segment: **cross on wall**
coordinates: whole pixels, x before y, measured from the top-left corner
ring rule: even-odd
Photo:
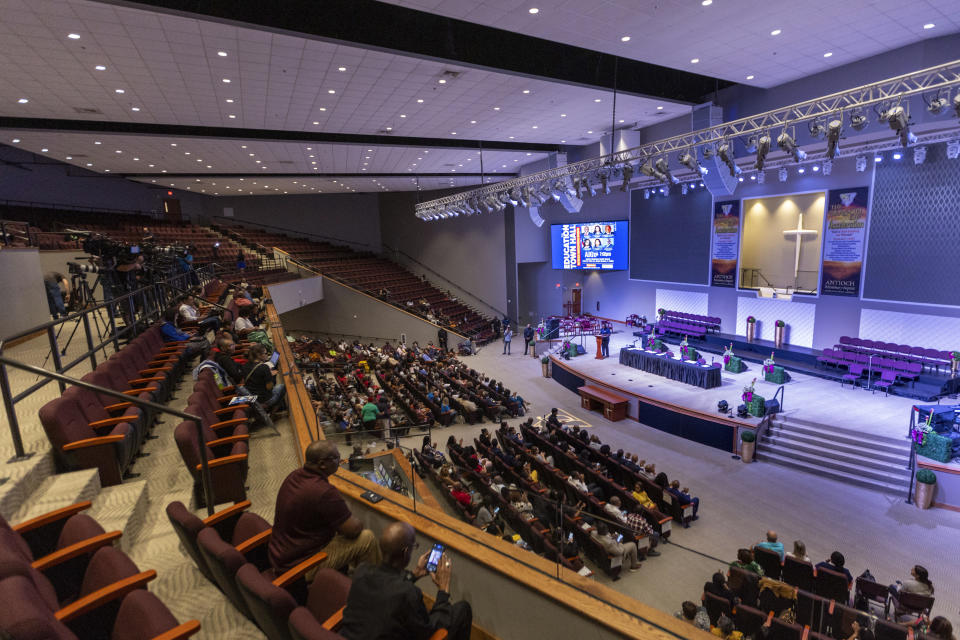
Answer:
[[[799,272],[799,262],[802,240],[806,237],[816,237],[818,233],[815,229],[803,229],[803,215],[802,211],[799,215],[798,226],[794,229],[783,230],[783,234],[785,238],[794,237],[795,241],[795,280],[798,276]]]

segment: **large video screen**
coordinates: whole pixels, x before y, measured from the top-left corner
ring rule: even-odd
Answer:
[[[552,269],[577,270],[626,270],[628,266],[628,220],[615,221],[551,225]]]

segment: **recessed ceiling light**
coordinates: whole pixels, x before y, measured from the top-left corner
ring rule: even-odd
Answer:
[[[134,157],[133,159],[134,161],[138,161],[141,159],[138,157]]]
[[[566,143],[566,140],[561,140],[560,142],[562,143]]]
[[[226,99],[225,102],[228,103],[234,103],[234,99]]]
[[[132,107],[131,110],[135,112],[139,112],[140,110],[140,108],[138,107]]]
[[[931,29],[935,27],[935,24],[933,23],[927,23],[923,25],[923,29],[927,30]]]
[[[243,149],[246,149],[247,147],[247,145],[241,145],[242,150]]]
[[[527,94],[531,93],[529,89],[526,89],[522,91],[522,93]]]
[[[328,94],[335,94],[336,92],[335,90],[331,89],[329,91],[328,89]]]
[[[25,98],[19,98],[18,101],[18,103],[23,104],[25,104],[29,102],[29,99]]]
[[[515,139],[515,136],[508,136],[508,139]]]
[[[41,151],[42,152],[44,153],[48,152],[48,148],[42,148]]]
[[[386,127],[385,130],[388,131],[392,131],[392,127]]]
[[[124,94],[125,92],[125,90],[123,89],[115,89],[115,92],[118,94]]]
[[[588,130],[587,132],[588,134],[592,134],[593,132],[592,130]]]
[[[340,66],[342,67],[338,67],[338,71],[343,72],[347,71],[346,70],[346,67]]]
[[[67,37],[74,40],[80,39],[80,35],[75,33],[69,33]]]
[[[99,145],[103,143],[100,141],[94,141],[95,146],[96,145]]]
[[[753,80],[755,76],[751,74],[751,75],[746,76],[746,80]]]
[[[121,154],[122,152],[122,150],[118,150],[120,149],[116,150],[115,151],[116,154]]]
[[[531,14],[535,15],[539,13],[539,9],[535,7],[533,7],[528,10],[530,14]]]
[[[824,59],[825,58],[828,58],[832,56],[834,54],[831,52],[827,52],[823,54]]]
[[[457,132],[453,131],[452,130],[451,135],[457,135]]]
[[[620,38],[621,42],[629,42],[631,39],[631,37],[629,36],[623,36]]]
[[[317,121],[313,121],[312,124],[315,125],[319,125],[319,122]]]
[[[187,151],[185,151],[184,154],[187,155],[191,155],[191,152]]]
[[[471,119],[470,124],[476,124],[477,122],[476,120],[472,120]]]
[[[567,117],[567,114],[563,113],[559,115],[561,116],[559,117],[563,118]]]
[[[156,166],[153,164],[148,164],[148,167],[152,168]]]
[[[620,123],[624,123],[625,121],[624,119],[620,119],[619,122]]]
[[[319,111],[324,112],[327,110],[325,107],[321,107],[320,109],[319,107]]]
[[[709,6],[712,4],[713,0],[702,0],[701,4],[703,5],[701,6]]]
[[[227,57],[227,52],[223,51],[218,51],[217,54],[220,57]]]
[[[438,80],[439,85],[440,84],[446,84],[447,80],[442,78]]]
[[[102,65],[96,65],[95,68],[95,70],[100,71],[104,71],[106,70],[106,66]]]
[[[417,103],[422,103],[425,101],[422,99],[417,99]]]
[[[229,83],[232,81],[228,78],[223,78],[222,81],[224,83]]]
[[[233,119],[237,118],[236,117],[236,115],[234,114],[228,114],[228,118]]]
[[[493,110],[498,111],[502,110],[501,109],[500,107],[494,107]]]
[[[400,118],[406,118],[406,115],[404,114],[400,114]]]
[[[664,108],[663,106],[659,106],[658,105],[657,110],[663,110]]]
[[[691,64],[696,64],[700,62],[700,59],[698,58],[694,58],[690,60]]]
[[[597,99],[594,99],[595,104],[596,103],[599,103],[603,100],[599,98],[595,98]]]
[[[72,156],[66,156],[65,159],[67,160],[71,160],[73,159]]]
[[[775,29],[770,32],[771,37],[772,36],[776,36],[781,34],[782,33],[781,29]]]

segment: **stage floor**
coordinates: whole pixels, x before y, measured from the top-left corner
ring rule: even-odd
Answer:
[[[784,385],[783,415],[891,437],[906,437],[913,400],[845,386],[841,389],[840,383],[790,370],[791,380]],[[772,399],[779,385],[763,381],[760,365],[748,362],[746,371],[738,374],[722,371],[722,386],[712,389],[703,389],[650,374],[619,364],[619,350],[633,342],[632,332],[627,328],[611,335],[610,358],[595,360],[595,345],[588,345],[588,354],[563,362],[572,369],[594,379],[630,392],[704,412],[716,414],[717,402],[725,399],[733,409],[741,403],[740,397],[743,388],[756,378],[755,389],[763,398]],[[720,352],[711,352],[696,345],[709,363],[712,356],[721,361]],[[754,426],[760,421],[755,417],[738,421]]]

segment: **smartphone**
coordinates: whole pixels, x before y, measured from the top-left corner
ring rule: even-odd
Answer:
[[[573,532],[570,532],[567,538],[567,542],[570,543],[572,543],[574,539],[574,535]]]
[[[499,512],[500,508],[499,506],[495,508],[494,509],[492,514],[496,516]]]
[[[617,535],[617,541],[618,543],[622,542],[623,538],[623,534],[622,533]]]
[[[426,570],[430,573],[435,573],[445,549],[444,545],[440,543],[435,543],[432,548],[428,557],[426,566]]]
[[[365,499],[374,504],[382,500],[384,498],[378,494],[371,491],[365,491],[360,495]]]

